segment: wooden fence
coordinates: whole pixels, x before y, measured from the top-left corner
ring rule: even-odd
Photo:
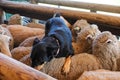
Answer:
[[[64,9],[55,8],[42,6],[41,5],[29,4],[13,2],[4,0],[0,0],[0,8],[4,9],[2,10],[9,13],[13,13],[13,14],[17,13],[23,16],[27,16],[33,18],[39,19],[42,20],[46,20],[52,17],[55,12],[60,12],[71,24],[75,22],[76,20],[81,19],[86,19],[88,22],[96,24],[99,26],[100,30],[105,31],[103,30],[108,30],[112,32],[113,34],[120,35],[120,17],[111,16],[107,15],[100,14],[89,12],[76,11]],[[116,7],[111,8],[114,9],[115,9],[118,11],[120,11],[116,9],[118,8]],[[46,0],[44,1],[48,2]],[[48,0],[51,1],[53,0]],[[78,3],[73,3],[76,4]],[[39,0],[41,1],[43,0]],[[108,7],[110,7],[109,5]]]
[[[111,5],[103,4],[90,3],[86,2],[74,1],[68,0],[70,1],[66,0],[39,0],[36,2],[48,4],[52,4],[61,6],[65,6],[78,8],[89,9],[90,11],[94,11],[94,12],[98,11],[102,11],[116,13],[120,13],[120,6]]]

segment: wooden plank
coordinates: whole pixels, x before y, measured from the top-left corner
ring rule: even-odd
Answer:
[[[80,8],[89,9],[93,11],[103,11],[107,12],[120,13],[120,6],[114,6],[116,5],[112,6],[114,5],[101,4],[91,3],[86,2],[82,2],[78,1],[80,2],[76,1],[69,1],[68,3],[68,0],[38,0],[38,2],[42,3],[51,4],[63,6],[73,7]]]
[[[57,80],[45,74],[30,67],[22,63],[7,56],[1,53],[0,54],[0,80]]]
[[[120,73],[120,72],[115,71],[117,72],[113,71],[103,70],[100,70],[96,71],[86,71],[80,76],[81,77],[76,80],[120,80],[120,75],[119,77]]]

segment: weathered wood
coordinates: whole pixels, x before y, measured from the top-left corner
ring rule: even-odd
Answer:
[[[5,55],[0,53],[0,80],[57,80],[45,74],[30,67],[17,61],[18,60],[15,60]]]
[[[112,6],[114,5],[101,4],[91,3],[86,2],[82,2],[78,1],[80,2],[76,1],[72,1],[74,0],[68,2],[68,0],[38,0],[38,2],[42,3],[51,4],[63,6],[66,6],[80,8],[89,9],[93,11],[103,11],[107,12],[120,13],[120,6],[114,6],[116,5]]]
[[[0,25],[3,21],[2,22],[3,19],[3,11],[0,7]]]
[[[60,12],[64,17],[66,19],[71,23],[74,23],[76,20],[81,19],[85,19],[90,23],[92,23],[101,25],[103,26],[99,26],[103,28],[101,29],[104,30],[110,29],[111,30],[113,34],[118,35],[120,35],[120,17],[117,17],[105,15],[93,13],[87,12],[76,11],[63,9],[54,8],[37,5],[31,4],[17,3],[8,1],[0,0],[0,7],[7,12],[15,14],[15,13],[19,13],[20,15],[27,16],[33,18],[44,20],[48,20],[47,19],[52,17],[55,12]]]
[[[102,71],[86,71],[82,74],[80,78],[76,80],[120,80],[120,75],[119,77],[120,73],[120,72],[111,71],[103,70],[104,71],[100,70]]]
[[[76,11],[63,9],[54,8],[37,5],[32,4],[28,4],[18,3],[7,1],[2,0],[0,3],[0,7],[7,12],[14,13],[20,13],[18,14],[22,15],[35,18],[40,19],[47,19],[51,17],[52,17],[55,12],[59,12],[67,19],[73,20],[74,21],[80,19],[87,19],[89,23],[90,22],[91,22],[103,24],[112,25],[120,28],[120,17],[111,16],[100,14],[93,13],[87,12]]]

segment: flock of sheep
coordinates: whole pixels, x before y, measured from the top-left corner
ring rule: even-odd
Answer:
[[[116,37],[115,35],[108,31],[101,32],[98,27],[98,26],[94,24],[90,24],[85,20],[84,19],[78,20],[72,25],[68,22],[62,17],[61,17],[65,22],[66,24],[70,29],[72,33],[73,38],[72,39],[72,45],[74,50],[74,54],[75,54],[72,58],[71,66],[70,71],[67,75],[62,75],[61,73],[61,69],[64,62],[65,58],[55,58],[51,61],[47,63],[44,66],[41,70],[43,72],[57,79],[62,80],[95,80],[90,77],[89,78],[89,79],[83,77],[90,75],[89,73],[85,72],[86,71],[91,71],[92,75],[93,73],[98,72],[105,72],[118,71],[120,70],[119,66],[120,68],[119,62],[120,64],[120,43]],[[25,26],[22,26],[20,22],[20,16],[17,14],[11,17],[8,23],[8,25],[4,24],[1,24],[0,27],[0,47],[1,53],[2,53],[13,58],[26,64],[30,66],[31,65],[30,54],[32,47],[33,42],[36,37],[40,38],[41,40],[44,35],[44,24],[30,23]],[[99,78],[99,76],[95,79],[98,80],[97,78]],[[98,70],[100,69],[105,69],[103,70]],[[110,77],[109,75],[108,79]],[[102,74],[105,75],[104,73]]]

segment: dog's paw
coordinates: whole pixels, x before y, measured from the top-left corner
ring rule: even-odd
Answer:
[[[71,56],[68,56],[65,60],[65,62],[62,67],[61,69],[61,73],[64,75],[67,75],[69,73],[70,69],[71,60]]]
[[[61,74],[66,75],[68,74],[70,70],[70,66],[68,65],[63,65],[61,70]]]

